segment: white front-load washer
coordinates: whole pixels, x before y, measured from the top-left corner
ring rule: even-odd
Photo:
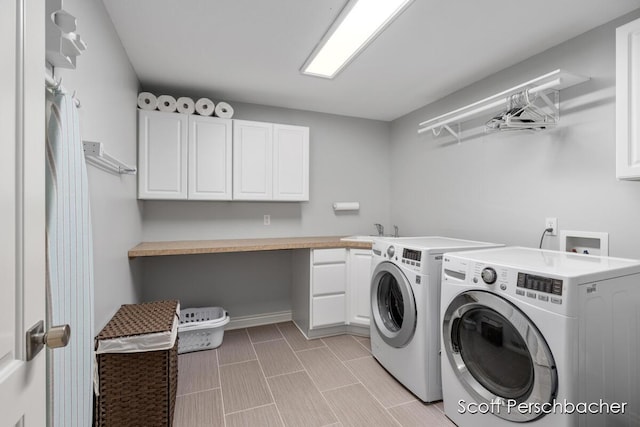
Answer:
[[[445,414],[460,427],[506,427],[525,422],[533,427],[594,426],[640,426],[640,261],[516,247],[444,254],[443,262],[441,312],[442,338],[442,377]]]
[[[372,354],[385,369],[414,394],[425,402],[440,400],[442,396],[440,374],[439,313],[441,264],[443,252],[500,246],[495,244],[441,237],[414,237],[404,238],[374,239],[373,246],[371,297],[371,307],[372,319],[370,329]]]

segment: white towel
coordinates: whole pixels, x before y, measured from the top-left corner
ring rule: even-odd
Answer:
[[[177,99],[177,109],[179,113],[186,114],[193,114],[195,110],[195,104],[192,98],[186,97],[181,97]]]
[[[234,111],[233,109],[228,103],[224,102],[219,102],[215,108],[215,114],[217,117],[229,119],[233,117]]]
[[[46,153],[46,230],[47,276],[46,287],[49,307],[47,325],[69,324],[72,329],[68,346],[48,353],[49,378],[48,425],[53,427],[92,426],[93,394],[93,352],[94,314],[93,250],[90,211],[89,189],[77,108],[71,95],[58,93],[53,100],[47,128]]]
[[[207,98],[199,98],[195,105],[195,109],[197,113],[203,116],[210,116],[214,113],[215,105],[213,101]]]
[[[155,110],[158,106],[158,100],[156,96],[149,92],[142,92],[138,95],[137,102],[138,107],[144,110]]]
[[[167,112],[175,112],[176,110],[176,99],[173,97],[169,95],[162,95],[158,97],[158,108],[160,111]]]

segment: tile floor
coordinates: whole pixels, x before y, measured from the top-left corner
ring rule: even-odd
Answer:
[[[370,353],[370,342],[368,338],[345,335],[307,341],[292,322],[225,332],[222,346],[214,350],[179,355],[179,376],[174,427],[218,426],[227,427],[249,426],[254,427],[289,426],[296,427],[347,426],[415,426],[444,427],[455,426],[444,416],[442,403],[424,404],[407,391],[374,360]]]

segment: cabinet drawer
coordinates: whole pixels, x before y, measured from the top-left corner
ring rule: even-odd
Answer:
[[[317,249],[313,250],[312,254],[313,258],[312,261],[314,265],[321,264],[346,262],[346,249],[342,248],[337,248],[335,249]]]
[[[346,263],[340,263],[338,264],[328,264],[314,265],[312,271],[312,296],[336,293],[344,293],[346,290]]]
[[[315,297],[312,300],[312,317],[311,326],[313,327],[337,324],[344,324],[346,320],[345,299],[345,294],[340,294],[338,295],[334,295]]]

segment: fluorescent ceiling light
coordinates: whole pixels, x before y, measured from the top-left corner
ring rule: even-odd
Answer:
[[[327,78],[333,78],[372,41],[414,0],[351,0],[344,8],[305,63],[301,73]]]

